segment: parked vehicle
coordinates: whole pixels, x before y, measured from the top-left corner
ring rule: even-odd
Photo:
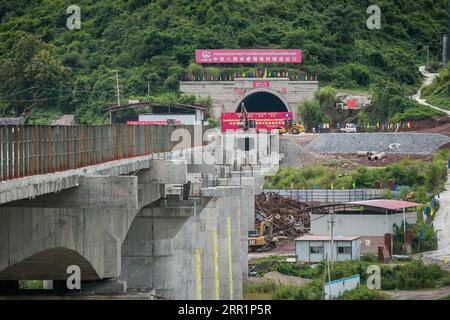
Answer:
[[[355,133],[359,130],[357,130],[357,126],[355,124],[351,123],[347,123],[344,127],[340,129],[341,132],[350,133]]]

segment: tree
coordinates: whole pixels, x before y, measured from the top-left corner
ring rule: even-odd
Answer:
[[[438,161],[434,160],[429,163],[427,169],[427,176],[428,184],[431,189],[432,192],[436,192],[438,191],[441,184],[447,177],[447,170],[445,166],[441,163]]]
[[[69,104],[67,97],[70,96],[70,90],[72,83],[69,69],[65,68],[62,63],[52,52],[53,47],[44,43],[32,35],[28,34],[21,38],[11,49],[10,53],[7,58],[2,61],[0,65],[0,94],[5,100],[6,108],[15,114],[19,115],[26,111],[31,111],[32,108],[46,108],[50,104],[54,107],[62,107]]]
[[[336,93],[337,95],[336,89],[330,86],[325,86],[316,92],[315,95],[316,99],[318,100],[321,107],[330,109],[334,108],[336,101]]]
[[[301,119],[307,130],[311,130],[314,126],[321,122],[322,118],[322,113],[320,109],[320,104],[318,100],[306,100],[299,106],[299,111]]]

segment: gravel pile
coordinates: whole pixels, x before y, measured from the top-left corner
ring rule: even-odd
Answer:
[[[368,151],[383,152],[395,154],[432,154],[436,152],[439,147],[450,142],[450,137],[439,134],[427,133],[332,133],[328,134],[320,134],[318,138],[309,146],[311,150],[318,153],[355,153],[358,151]]]

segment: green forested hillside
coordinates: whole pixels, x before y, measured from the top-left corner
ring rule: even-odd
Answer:
[[[66,27],[67,7],[74,3],[70,0],[0,0],[0,114],[26,113],[36,121],[46,120],[63,112],[75,112],[81,123],[100,123],[106,119],[100,108],[115,101],[115,83],[113,70],[119,69],[123,97],[128,98],[147,95],[148,85],[152,96],[176,98],[178,78],[188,73],[205,72],[193,64],[195,48],[303,48],[303,64],[297,67],[311,74],[317,74],[319,81],[340,88],[367,88],[382,87],[389,82],[407,89],[418,84],[421,79],[416,67],[425,60],[424,46],[430,46],[431,56],[437,62],[440,58],[440,34],[446,31],[447,0],[380,0],[376,2],[382,10],[382,30],[368,30],[366,26],[367,8],[373,2],[366,0],[257,0],[157,0],[75,1],[81,8],[81,30],[70,31]],[[211,73],[221,73],[220,66],[205,71]]]
[[[450,110],[450,64],[443,69],[439,72],[439,74],[433,83],[422,90],[423,95],[424,95],[428,102],[436,106],[438,106],[444,109]]]

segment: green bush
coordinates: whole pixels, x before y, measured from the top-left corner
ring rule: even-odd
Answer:
[[[369,289],[368,287],[364,285],[359,285],[358,288],[344,292],[339,298],[336,298],[336,300],[385,300],[389,299],[389,296],[380,292],[376,290]]]
[[[442,117],[446,115],[446,114],[440,111],[426,106],[418,105],[411,108],[406,109],[404,112],[395,114],[389,121],[392,123],[400,123],[404,121],[418,121],[431,118],[438,117]]]
[[[381,275],[381,285],[382,289],[387,290],[399,289],[402,290],[408,290],[432,288],[438,287],[440,285],[443,278],[447,279],[447,273],[441,269],[438,265],[425,265],[421,260],[414,260],[410,262],[402,265],[388,266],[382,266]]]
[[[275,282],[266,280],[265,281],[255,282],[257,283],[246,282],[243,284],[243,288],[244,292],[249,293],[270,293],[274,292],[277,288],[278,287]]]
[[[340,168],[334,166],[312,165],[301,168],[296,168],[282,167],[275,175],[266,177],[264,188],[283,189],[289,188],[292,182],[295,189],[309,188],[320,186],[321,189],[329,189],[332,185],[336,189],[348,189],[353,188],[353,183],[358,188],[371,188],[377,180],[381,181],[384,186],[388,186],[388,180],[393,179],[395,184],[413,190],[415,202],[424,203],[433,195],[428,191],[437,192],[443,190],[447,175],[446,164],[443,160],[450,156],[450,151],[440,151],[434,158],[432,162],[419,160],[410,160],[406,159],[390,164],[384,168],[369,168],[361,166],[349,173]],[[386,198],[391,198],[390,192],[386,190],[382,196]]]
[[[19,289],[24,290],[28,290],[43,289],[43,281],[41,280],[20,280],[19,283]]]
[[[323,285],[321,280],[315,280],[301,286],[296,286],[284,285],[277,288],[273,294],[273,299],[276,300],[321,300],[323,297]]]
[[[377,255],[368,253],[370,254],[362,254],[360,258],[361,263],[362,262],[367,262],[376,263],[378,262],[378,258]]]
[[[210,129],[218,127],[218,120],[217,120],[213,118],[208,118],[208,128],[210,128]]]
[[[385,189],[381,192],[380,197],[380,198],[385,199],[392,199],[392,193],[390,189]]]

